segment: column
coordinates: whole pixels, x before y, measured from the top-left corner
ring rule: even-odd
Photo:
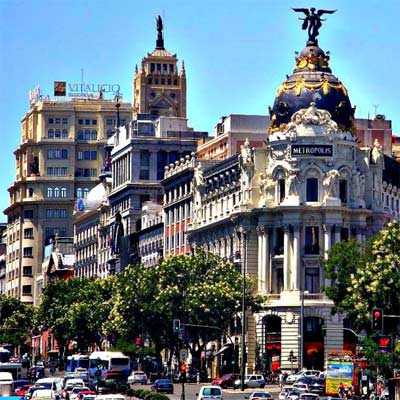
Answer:
[[[263,289],[264,283],[264,279],[263,260],[265,255],[264,254],[264,227],[259,225],[256,229],[258,237],[258,249],[257,282],[257,288],[260,293]]]
[[[329,251],[331,247],[332,233],[332,225],[330,224],[323,224],[322,229],[323,227],[324,237],[324,258],[327,259],[328,257],[328,251]],[[329,286],[330,284],[330,280],[325,278],[324,282],[324,286]]]
[[[269,282],[270,272],[269,270],[270,266],[270,259],[269,238],[269,234],[271,229],[269,226],[265,226],[264,229],[264,240],[263,244],[264,248],[264,256],[262,262],[263,275],[262,279],[263,281],[263,285],[262,290],[264,291],[268,291],[269,289],[268,280]]]
[[[299,276],[301,276],[301,250],[300,229],[300,225],[294,225],[293,228],[293,252],[292,275],[292,288],[295,290],[299,290],[300,287]]]
[[[289,226],[285,225],[287,226],[284,226],[284,253],[283,266],[284,286],[284,290],[289,290],[290,288],[290,283],[289,278],[290,280],[289,261],[289,250],[290,246],[289,230]]]
[[[362,242],[362,228],[361,226],[357,226],[356,229],[356,238],[357,242]]]

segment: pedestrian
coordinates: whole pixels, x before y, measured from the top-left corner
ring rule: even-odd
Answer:
[[[281,389],[283,386],[284,379],[284,375],[283,375],[282,371],[280,371],[279,376],[279,385]]]

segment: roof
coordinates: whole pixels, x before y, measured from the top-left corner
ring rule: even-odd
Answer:
[[[157,48],[151,53],[147,53],[150,55],[148,56],[163,57],[173,57],[176,55],[174,55],[166,50],[167,49],[157,49]]]

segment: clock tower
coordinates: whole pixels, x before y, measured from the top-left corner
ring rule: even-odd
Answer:
[[[172,54],[164,48],[164,44],[162,19],[158,15],[157,22],[157,34],[156,47],[153,52],[149,53],[142,59],[140,70],[136,65],[133,83],[133,108],[135,113],[151,114],[155,116],[176,117],[186,118],[186,77],[184,63],[183,61],[179,72],[177,64],[178,60],[176,54]]]

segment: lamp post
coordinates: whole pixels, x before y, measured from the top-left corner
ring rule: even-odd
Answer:
[[[246,325],[246,281],[247,259],[247,239],[246,232],[242,231],[243,245],[243,259],[241,264],[242,268],[242,315],[241,338],[241,359],[240,382],[240,390],[244,392],[245,384],[244,386],[245,368],[245,335],[246,329],[245,331]]]
[[[304,296],[310,292],[308,291],[301,290],[300,294],[301,296],[301,303],[300,330],[300,366],[301,370],[303,370],[304,362],[304,356],[303,352],[304,342]]]
[[[186,294],[185,277],[182,273],[177,275],[178,286],[180,286],[182,290],[183,301],[182,314],[181,319],[183,323],[183,335],[181,336],[182,346],[184,346],[184,337],[185,315],[185,310],[186,306],[185,301]],[[186,366],[185,361],[180,365],[181,379],[182,385],[181,400],[185,400],[185,390],[186,370]]]

